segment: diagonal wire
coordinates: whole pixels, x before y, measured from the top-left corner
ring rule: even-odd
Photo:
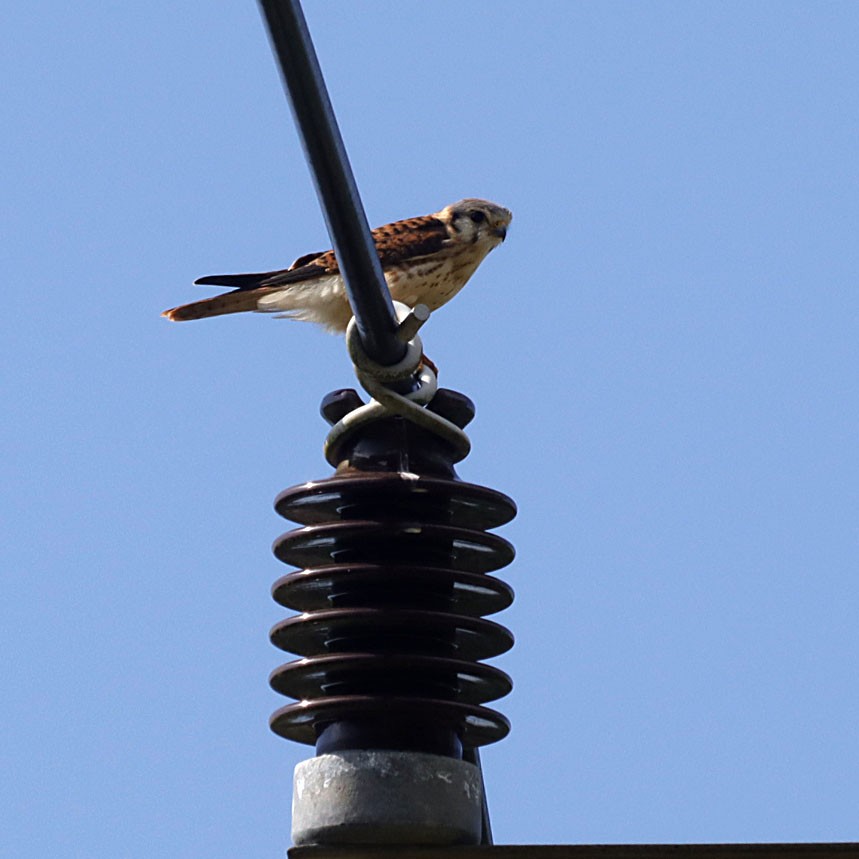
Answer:
[[[300,134],[359,333],[366,352],[380,364],[393,365],[405,355],[405,345],[396,335],[397,323],[390,296],[374,246],[365,214],[299,0],[259,0]]]

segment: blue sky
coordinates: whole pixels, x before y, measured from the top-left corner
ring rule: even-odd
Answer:
[[[517,647],[497,663],[514,677],[515,692],[498,705],[514,722],[510,738],[483,753],[498,843],[858,840],[857,630],[859,274],[859,7],[851,3],[735,2],[306,3],[306,11],[371,223],[432,211],[465,195],[492,198],[515,212],[511,233],[457,300],[433,316],[421,334],[447,385],[470,395],[479,408],[462,477],[512,494],[521,513],[504,531],[519,555],[502,576],[516,587],[517,603],[499,619],[516,633]],[[284,571],[268,547],[287,526],[270,507],[281,488],[327,475],[318,402],[327,391],[353,383],[342,342],[311,327],[250,314],[176,326],[158,317],[161,309],[208,294],[191,282],[205,273],[279,267],[329,243],[257,8],[252,2],[63,4],[47,1],[8,9],[0,56],[3,184],[2,445],[2,648],[0,857],[280,856],[288,843],[292,767],[309,752],[269,734],[267,716],[282,703],[265,681],[281,658],[266,633],[283,615],[268,587]]]

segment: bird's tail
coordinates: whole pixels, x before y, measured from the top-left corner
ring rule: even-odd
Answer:
[[[164,311],[161,315],[173,321],[185,321],[241,312],[257,310],[257,303],[259,298],[269,290],[266,289],[240,289],[220,295],[173,308]]]

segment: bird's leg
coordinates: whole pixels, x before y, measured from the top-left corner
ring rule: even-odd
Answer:
[[[421,360],[418,369],[419,371],[421,367],[428,367],[438,378],[439,372],[437,367],[432,360],[428,358],[425,353],[422,353]]]

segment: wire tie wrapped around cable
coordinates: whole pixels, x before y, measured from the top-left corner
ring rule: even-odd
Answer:
[[[324,450],[327,461],[336,468],[343,440],[358,428],[372,421],[391,416],[400,416],[449,443],[456,452],[455,462],[462,461],[470,452],[471,444],[465,432],[447,419],[425,408],[435,395],[438,388],[436,373],[428,366],[421,363],[423,348],[417,331],[429,317],[429,309],[424,305],[418,305],[413,309],[399,302],[393,302],[400,325],[398,336],[408,337],[406,354],[402,360],[389,366],[376,363],[365,353],[354,319],[350,320],[346,333],[347,348],[360,384],[372,398],[370,402],[350,412],[334,425],[326,438]],[[402,395],[388,387],[397,382],[415,378],[418,383],[417,389]]]

